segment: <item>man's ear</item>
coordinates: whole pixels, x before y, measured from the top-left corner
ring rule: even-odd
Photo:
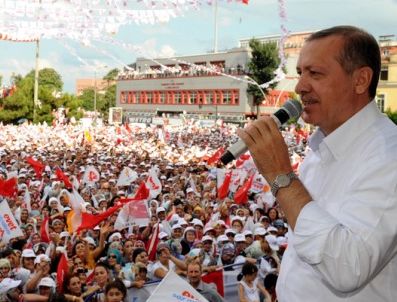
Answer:
[[[365,93],[368,92],[369,86],[370,86],[373,74],[373,70],[369,67],[365,66],[358,69],[354,72],[355,80],[355,92],[360,95]]]

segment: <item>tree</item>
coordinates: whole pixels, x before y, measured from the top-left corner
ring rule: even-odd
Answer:
[[[278,67],[280,63],[277,46],[275,42],[266,43],[262,43],[258,40],[254,39],[250,39],[249,45],[251,49],[251,53],[252,57],[248,65],[250,73],[249,76],[255,81],[260,84],[268,82],[274,78],[274,72]],[[259,116],[259,105],[264,101],[264,97],[261,91],[258,86],[253,84],[248,85],[247,93],[253,96],[253,105],[257,107],[257,116]],[[277,84],[275,83],[269,86],[273,89]],[[262,89],[266,96],[267,91]]]
[[[103,80],[106,80],[108,83],[108,87],[110,86],[110,82],[116,80],[119,73],[119,69],[117,68],[115,68],[111,70],[103,77]]]
[[[390,119],[397,125],[397,111],[391,111],[389,107],[385,112]]]

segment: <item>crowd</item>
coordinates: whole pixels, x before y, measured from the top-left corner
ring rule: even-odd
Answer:
[[[233,270],[240,272],[238,290],[241,301],[276,301],[275,285],[283,253],[288,244],[288,226],[283,214],[248,155],[226,167],[217,164],[217,153],[236,139],[236,126],[230,125],[208,128],[197,127],[193,124],[140,127],[134,125],[108,126],[86,129],[72,125],[0,125],[0,181],[17,179],[15,192],[10,194],[4,187],[0,204],[7,204],[23,235],[7,239],[2,237],[0,255],[0,301],[131,301],[129,297],[149,283],[163,279],[171,269],[184,278],[209,301],[222,301],[221,290],[200,280],[202,274]],[[292,162],[305,155],[306,134],[293,128],[282,132],[289,146]],[[146,183],[149,196],[143,201],[148,212],[139,218],[134,211],[129,211]],[[134,172],[128,183],[119,179],[126,170]],[[94,178],[86,177],[89,169]],[[127,212],[127,220],[120,219]],[[149,178],[158,186],[148,183]]]

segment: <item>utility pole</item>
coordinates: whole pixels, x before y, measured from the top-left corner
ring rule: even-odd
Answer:
[[[94,77],[94,126],[96,126],[97,116],[97,79],[96,75],[97,75],[96,69],[95,68]]]
[[[217,21],[218,5],[218,1],[216,0],[214,2],[214,53],[217,53],[218,49],[217,41],[218,39],[218,25]]]
[[[37,115],[36,108],[38,104],[38,88],[39,68],[39,50],[40,42],[39,38],[37,38],[36,45],[35,68],[34,85],[34,96],[33,115],[33,123],[36,123],[37,119]]]

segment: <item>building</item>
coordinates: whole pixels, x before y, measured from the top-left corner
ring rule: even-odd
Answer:
[[[382,64],[379,84],[378,87],[376,100],[379,108],[382,111],[389,109],[392,111],[397,111],[397,41],[394,35],[379,36],[379,43],[381,51]]]
[[[105,93],[106,88],[110,85],[114,84],[113,82],[109,82],[105,80],[91,78],[93,79],[77,79],[76,82],[76,95],[79,96],[83,93],[84,90],[89,89],[94,89],[95,85],[95,81],[96,83],[97,90],[98,94]]]

